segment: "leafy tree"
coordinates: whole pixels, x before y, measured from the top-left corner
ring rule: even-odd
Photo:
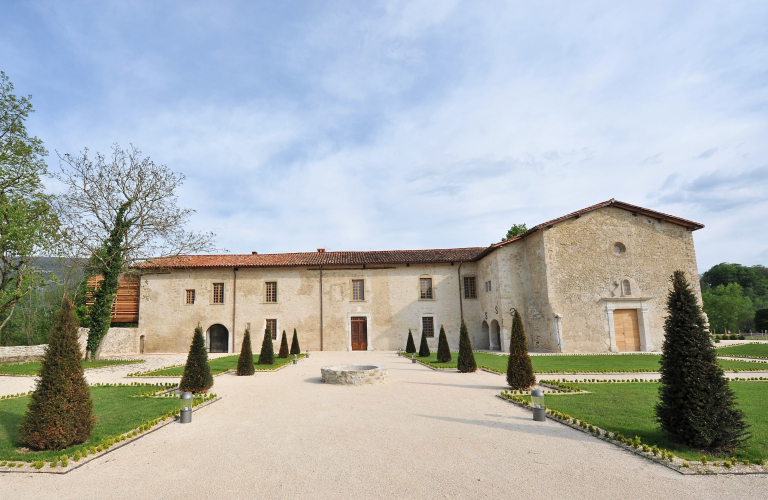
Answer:
[[[705,326],[705,320],[694,293],[683,271],[675,271],[671,278],[672,285],[667,302],[667,317],[665,321],[665,336],[660,364],[661,380],[659,391],[659,401],[655,408],[657,419],[662,430],[668,434],[671,440],[681,442],[693,448],[710,450],[714,452],[730,452],[742,445],[747,436],[743,413],[736,408],[736,399],[717,361],[715,348]]]
[[[296,328],[294,328],[294,331],[291,345],[290,354],[293,355],[297,355],[301,354],[301,350],[299,344]]]
[[[286,331],[284,330],[282,334],[281,345],[279,351],[279,358],[283,359],[288,358],[289,354],[289,350],[287,340]]]
[[[701,280],[712,288],[716,288],[721,285],[726,286],[732,283],[737,283],[744,289],[745,295],[751,298],[768,294],[768,276],[764,267],[760,266],[749,267],[738,264],[722,263],[712,267],[702,275]]]
[[[246,328],[240,353],[237,366],[236,375],[241,376],[246,376],[253,375],[255,372],[250,334],[250,328]]]
[[[756,330],[759,332],[762,332],[768,330],[768,309],[760,309],[755,312],[754,322]]]
[[[266,327],[260,354],[258,361],[258,364],[267,365],[274,364],[275,360],[272,336],[271,332],[269,327]]]
[[[408,336],[406,348],[406,353],[411,354],[417,353],[416,352],[415,344],[414,342],[411,330],[409,328],[408,335]]]
[[[465,373],[477,371],[477,366],[473,352],[471,342],[465,322],[462,320],[460,332],[460,338],[458,360],[457,367],[459,372]]]
[[[535,385],[536,381],[530,357],[528,352],[526,336],[522,319],[518,311],[514,311],[513,322],[510,341],[510,355],[508,359],[507,376],[507,382],[513,389],[520,390],[525,390]]]
[[[35,256],[55,251],[59,240],[59,220],[52,207],[52,197],[44,193],[42,178],[48,172],[43,158],[48,154],[38,137],[29,137],[24,123],[33,109],[29,96],[25,98],[13,95],[13,86],[4,72],[0,72],[0,332],[13,315],[16,306],[31,290],[50,281],[50,277],[38,267],[34,266]]]
[[[62,301],[55,325],[49,337],[49,341],[31,400],[19,429],[19,440],[33,450],[58,450],[88,441],[96,420],[93,414],[93,405],[89,388],[84,376],[81,353],[78,341],[78,324],[71,301],[66,295]]]
[[[429,348],[426,336],[423,330],[422,332],[420,344],[419,353],[420,358],[421,357],[429,357],[431,353],[430,349]]]
[[[710,325],[710,330],[714,333],[722,333],[729,330],[734,332],[738,330],[740,325],[753,319],[752,302],[749,298],[744,296],[742,287],[737,283],[731,283],[726,286],[721,284],[712,290],[703,293],[702,297],[704,310],[707,314]]]
[[[200,323],[195,329],[187,360],[179,387],[179,390],[194,393],[205,392],[212,387],[214,382],[208,362],[208,357],[203,334]]]
[[[506,236],[500,241],[504,241],[509,239],[520,235],[524,233],[528,230],[526,224],[525,223],[521,224],[513,224],[511,228],[508,230]]]
[[[447,339],[443,325],[441,325],[440,330],[438,344],[437,358],[437,362],[442,363],[446,363],[451,361],[452,357]]]

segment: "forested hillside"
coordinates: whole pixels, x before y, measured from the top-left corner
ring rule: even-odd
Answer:
[[[722,263],[712,267],[701,276],[701,285],[704,310],[708,315],[711,331],[721,334],[728,330],[734,333],[740,331],[744,332],[755,331],[755,317],[756,311],[768,308],[768,268],[760,265],[748,267],[738,264]]]

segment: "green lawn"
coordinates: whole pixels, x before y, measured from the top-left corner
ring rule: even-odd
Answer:
[[[24,461],[51,460],[60,455],[72,455],[76,449],[81,449],[86,446],[97,446],[102,440],[118,436],[179,407],[179,398],[132,397],[133,395],[158,389],[156,385],[114,386],[91,387],[91,391],[95,414],[98,420],[90,440],[86,443],[63,450],[21,453],[15,450],[21,446],[17,441],[17,431],[30,400],[30,396],[0,401],[0,461]]]
[[[535,373],[567,373],[590,372],[658,372],[660,355],[654,354],[640,354],[638,355],[592,355],[560,356],[531,356],[533,366]],[[506,372],[508,356],[502,356],[480,352],[474,352],[475,358],[478,366],[501,372]],[[768,365],[753,363],[746,361],[719,360],[718,362],[725,370],[768,370]],[[418,359],[438,368],[456,368],[459,353],[452,353],[452,361],[447,363],[437,363],[436,353],[432,353],[429,357],[422,358],[417,356]]]
[[[25,363],[0,365],[0,374],[28,375],[32,376],[37,374],[41,367],[41,362],[37,361],[38,362],[29,362]],[[144,362],[140,359],[134,360],[116,360],[104,359],[106,360],[92,361],[83,361],[83,365],[84,369],[100,368],[106,366],[132,364]]]
[[[578,383],[579,387],[592,393],[591,394],[547,396],[545,400],[546,407],[560,411],[573,417],[612,432],[621,434],[628,438],[639,436],[642,442],[651,446],[655,445],[671,451],[681,458],[697,461],[702,454],[669,442],[657,427],[654,410],[658,397],[658,383],[602,383],[590,384]],[[761,459],[768,459],[768,400],[765,396],[768,391],[768,382],[744,382],[734,381],[729,383],[736,394],[739,407],[745,414],[752,434],[744,449],[734,454],[737,458],[750,460]]]
[[[742,356],[749,357],[759,357],[768,358],[768,344],[747,344],[745,345],[738,345],[729,347],[719,348],[717,350],[718,355]]]
[[[236,370],[239,355],[233,355],[209,360],[209,365],[214,376],[229,370]],[[165,368],[147,372],[143,372],[138,376],[183,376],[184,364],[178,366]],[[274,364],[264,365],[256,364],[258,360],[259,355],[254,355],[254,360],[256,371],[265,371],[274,370],[292,361],[293,357],[292,355],[287,358],[275,358]],[[305,357],[305,354],[299,354],[298,359]]]

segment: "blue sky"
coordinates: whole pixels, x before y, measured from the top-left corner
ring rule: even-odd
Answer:
[[[513,223],[536,224],[606,199],[615,198],[701,222],[708,227],[695,233],[700,272],[721,261],[768,264],[768,2],[492,2],[427,1],[379,2],[282,2],[3,2],[0,6],[0,68],[9,75],[19,94],[32,94],[36,111],[27,126],[50,150],[49,166],[57,168],[56,152],[107,151],[112,143],[134,144],[153,159],[187,175],[179,202],[197,210],[191,227],[216,232],[218,245],[235,253],[270,252],[395,249],[483,246],[499,240]]]

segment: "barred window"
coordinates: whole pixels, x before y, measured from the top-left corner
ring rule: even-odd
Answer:
[[[476,284],[475,277],[464,277],[464,299],[473,299],[477,298],[476,291]]]
[[[422,330],[425,337],[430,338],[434,338],[434,317],[422,317]]]
[[[364,289],[364,280],[352,280],[352,287],[353,291],[352,296],[352,300],[359,301],[365,300]]]
[[[266,286],[265,301],[268,302],[277,302],[277,282],[266,282]]]
[[[270,331],[272,338],[273,342],[277,340],[277,319],[266,319],[266,328]]]
[[[195,290],[193,289],[187,289],[185,293],[185,303],[188,304],[194,304],[195,302]]]
[[[432,290],[432,278],[420,278],[420,299],[433,299]]]
[[[224,304],[224,283],[213,283],[213,304]]]

